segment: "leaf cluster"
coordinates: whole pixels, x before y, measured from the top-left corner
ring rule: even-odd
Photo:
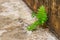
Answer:
[[[33,23],[29,26],[26,28],[30,31],[34,31],[32,30],[37,29],[35,28],[39,25],[43,25],[47,20],[47,14],[44,6],[40,6],[37,12],[38,13],[32,12],[32,16],[34,17],[35,15],[38,20]]]

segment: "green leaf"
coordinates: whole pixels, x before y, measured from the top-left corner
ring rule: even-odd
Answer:
[[[32,12],[32,17],[35,17],[36,15],[36,13],[34,12]]]
[[[38,13],[32,12],[32,16],[34,17],[35,15],[38,20],[30,25],[31,26],[27,27],[27,30],[31,31],[35,29],[36,29],[37,26],[40,25],[44,24],[47,20],[48,18],[47,19],[47,14],[45,10],[45,8],[42,4],[42,6],[40,6],[37,12]]]
[[[39,22],[40,21],[37,21],[31,24],[31,25],[27,27],[27,30],[31,31],[37,28],[35,27],[38,26]]]

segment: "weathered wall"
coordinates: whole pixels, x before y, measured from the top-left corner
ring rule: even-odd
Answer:
[[[49,28],[53,33],[58,34],[58,37],[60,37],[60,0],[24,0],[26,4],[28,4],[29,7],[36,12],[38,7],[42,5],[44,5],[46,8],[46,10],[48,14],[48,20],[47,25],[48,23]],[[56,34],[56,36],[57,36],[57,35]]]

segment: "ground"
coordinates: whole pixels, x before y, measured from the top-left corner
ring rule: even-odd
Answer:
[[[1,0],[0,3],[0,40],[58,40],[53,33],[51,33],[48,29],[36,28],[38,29],[34,31],[30,31],[26,30],[26,26],[27,27],[36,20],[35,16],[33,19],[31,15],[32,12],[22,0]]]

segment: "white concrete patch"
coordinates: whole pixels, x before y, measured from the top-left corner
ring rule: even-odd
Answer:
[[[0,30],[0,36],[4,34],[3,33],[7,32],[7,30]]]

